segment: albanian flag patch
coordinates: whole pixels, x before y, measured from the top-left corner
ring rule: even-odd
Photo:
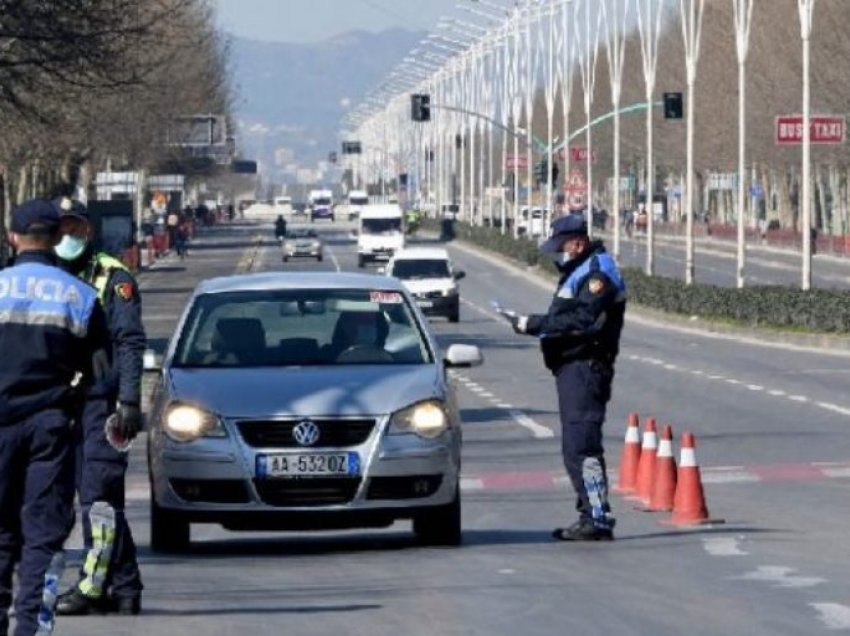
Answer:
[[[128,301],[132,299],[135,293],[133,283],[121,283],[115,285],[114,288],[115,293],[121,298],[126,301]]]

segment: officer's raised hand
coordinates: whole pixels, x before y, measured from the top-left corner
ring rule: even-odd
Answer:
[[[139,406],[135,404],[125,403],[119,403],[116,413],[118,417],[116,425],[117,432],[123,437],[127,439],[134,439],[141,430],[143,424],[141,411]]]

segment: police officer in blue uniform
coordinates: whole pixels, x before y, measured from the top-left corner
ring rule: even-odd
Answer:
[[[626,288],[616,263],[600,241],[590,241],[584,216],[572,214],[559,218],[553,223],[551,237],[540,249],[552,256],[561,273],[556,293],[546,314],[511,317],[515,332],[539,337],[545,365],[555,375],[562,429],[562,451],[566,469],[577,496],[578,521],[567,528],[558,528],[552,533],[556,539],[568,541],[612,540],[614,523],[608,499],[608,484],[602,439],[602,429],[609,400],[626,305]]]
[[[18,584],[15,636],[52,632],[54,607],[63,557],[63,545],[73,525],[73,455],[71,422],[78,410],[77,390],[108,375],[108,338],[104,316],[93,287],[57,267],[53,248],[58,240],[59,210],[51,201],[31,200],[12,211],[11,239],[17,251],[16,265],[0,271],[0,450],[0,636],[8,634],[14,565],[18,561]]]
[[[121,426],[117,436],[130,440],[139,432],[142,422],[140,409],[142,364],[146,342],[137,283],[122,262],[105,253],[95,253],[92,244],[92,228],[84,205],[66,198],[60,204],[64,211],[60,231],[63,237],[55,249],[61,264],[71,273],[93,285],[106,315],[112,347],[113,371],[108,379],[92,388],[82,416],[82,425],[77,439],[76,480],[82,514],[84,543],[87,551],[77,583],[60,597],[57,609],[59,615],[82,615],[115,612],[126,615],[139,614],[142,585],[134,540],[125,516],[125,477],[128,464],[127,454],[111,445],[105,433],[106,420],[116,412]]]

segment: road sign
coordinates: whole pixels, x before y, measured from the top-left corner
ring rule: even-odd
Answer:
[[[509,170],[520,169],[528,169],[528,155],[526,154],[515,155],[511,154],[506,154],[504,160],[505,169]]]
[[[575,145],[570,147],[570,157],[572,162],[579,163],[583,163],[587,162],[588,154],[587,148],[584,146],[579,146]],[[596,163],[597,156],[595,148],[591,154],[591,163]],[[559,160],[564,161],[564,149],[562,148],[558,153]]]
[[[810,125],[811,144],[840,144],[845,142],[846,136],[846,118],[842,115],[812,115]],[[782,115],[775,118],[775,131],[776,143],[780,145],[800,145],[803,140],[803,115]]]
[[[586,192],[587,186],[584,173],[581,169],[573,168],[570,173],[563,186],[564,191],[568,193],[579,193]]]
[[[738,181],[737,177],[737,173],[709,173],[708,178],[708,190],[736,190]]]

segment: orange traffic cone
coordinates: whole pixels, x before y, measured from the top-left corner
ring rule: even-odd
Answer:
[[[637,500],[645,505],[649,504],[654,478],[657,444],[657,437],[656,420],[651,417],[646,419],[638,467],[636,485],[636,491],[632,498]]]
[[[690,433],[683,433],[682,438],[682,444],[672,516],[665,524],[679,526],[685,526],[718,523],[722,523],[723,519],[709,519],[701,479],[700,471],[696,461],[694,436]]]
[[[656,457],[654,480],[651,496],[647,510],[656,512],[663,511],[669,511],[673,509],[675,491],[677,482],[676,465],[673,455],[672,430],[671,425],[666,425],[662,432]]]
[[[629,413],[623,451],[620,463],[618,485],[614,488],[615,492],[622,494],[629,494],[635,492],[637,479],[638,465],[641,453],[641,445],[638,414],[634,413]]]

